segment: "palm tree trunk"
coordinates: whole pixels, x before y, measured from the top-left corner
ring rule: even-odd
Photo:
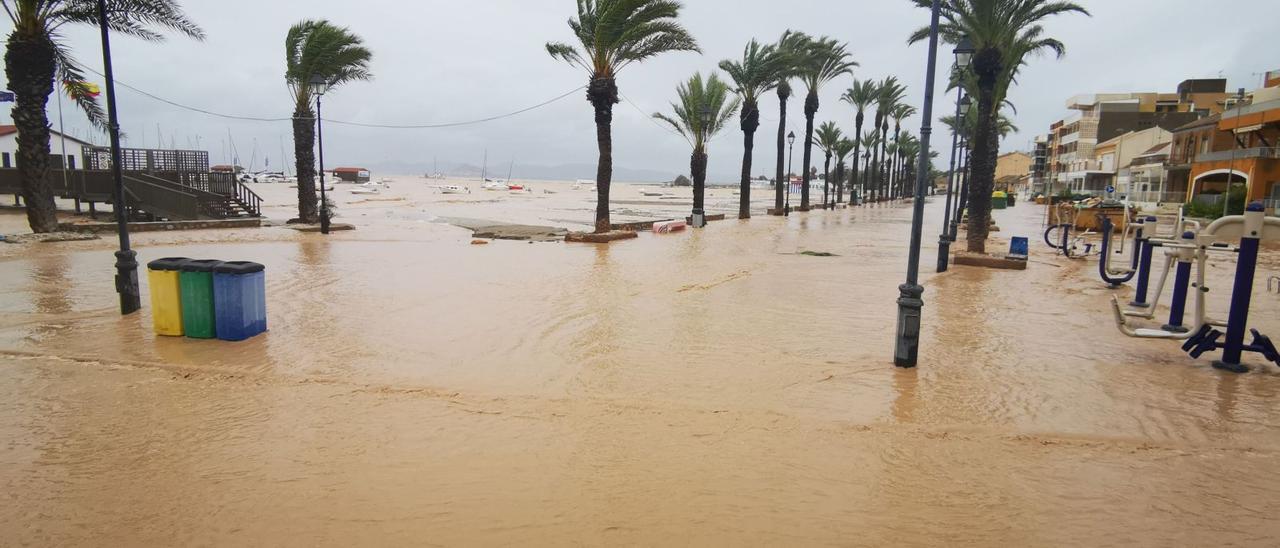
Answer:
[[[844,202],[844,167],[843,160],[837,163],[834,176],[836,180],[835,187],[834,205],[838,205]]]
[[[784,182],[785,172],[785,159],[787,102],[788,94],[784,93],[784,89],[780,86],[778,93],[780,104],[780,115],[777,134],[777,155],[775,189],[775,210],[781,211],[784,206],[784,191],[789,184],[789,180]]]
[[[308,104],[304,103],[296,106],[292,121],[295,146],[295,166],[297,175],[298,223],[313,224],[319,222],[317,191],[315,180],[316,172],[315,139],[316,122],[314,113]]]
[[[864,120],[864,116],[861,111],[856,115],[855,126],[855,133],[852,140],[854,144],[853,155],[851,161],[850,194],[850,203],[854,203],[854,189],[859,180],[859,164],[860,146],[862,138],[862,128]]]
[[[811,170],[814,120],[818,107],[818,98],[816,92],[811,91],[807,94],[805,104],[806,130],[803,159],[803,169],[800,211],[809,211],[809,187],[811,180]]]
[[[829,199],[831,180],[830,167],[832,155],[828,152],[825,156],[824,169],[823,199],[822,203],[825,210],[829,205]]]
[[[705,192],[706,170],[708,156],[703,149],[695,149],[691,156],[690,164],[693,181],[693,212],[702,212],[705,219]],[[693,228],[701,228],[699,225]]]
[[[758,106],[754,100],[744,103],[741,115],[741,125],[744,136],[744,152],[740,184],[740,194],[739,219],[750,219],[750,187],[754,144],[754,135],[759,125],[759,111]]]
[[[27,37],[15,30],[9,38],[5,55],[5,67],[10,89],[16,96],[16,103],[12,110],[12,117],[17,130],[17,162],[29,226],[34,233],[47,233],[57,230],[56,206],[53,192],[48,183],[50,172],[50,127],[47,116],[47,101],[54,88],[54,76],[56,68],[53,43],[45,36]]]
[[[892,200],[892,196],[889,192],[888,179],[887,125],[887,121],[882,121],[878,130],[880,133],[880,150],[879,161],[880,165],[877,169],[878,183],[881,187],[879,192],[881,201],[888,199]]]
[[[975,253],[985,253],[985,244],[988,234],[998,144],[995,123],[995,85],[1001,62],[1000,52],[992,48],[978,51],[973,60],[974,71],[978,78],[978,110],[971,159],[971,180],[967,205],[969,214],[967,241],[967,251]]]
[[[615,81],[611,78],[593,78],[589,85],[588,96],[594,107],[599,155],[596,181],[598,195],[595,222],[595,232],[602,233],[611,231],[609,199],[612,175],[612,139],[611,134],[612,108],[618,101],[618,90]]]
[[[870,187],[869,191],[873,198],[873,202],[879,202],[882,198],[879,183],[880,159],[880,146],[878,146],[880,130],[880,113],[877,112],[875,118],[875,126],[874,131],[877,138],[877,142],[873,143],[872,154],[870,162],[866,184]]]

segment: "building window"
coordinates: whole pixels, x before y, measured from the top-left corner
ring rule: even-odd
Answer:
[[[11,156],[9,152],[0,153],[0,165],[4,168],[11,168]]]
[[[74,155],[67,155],[67,163],[68,167],[72,170],[76,169],[76,159]]]

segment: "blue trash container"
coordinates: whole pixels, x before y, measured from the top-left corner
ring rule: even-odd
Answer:
[[[226,341],[241,341],[267,331],[265,295],[265,267],[258,263],[237,261],[222,263],[214,268],[213,277],[217,338]]]

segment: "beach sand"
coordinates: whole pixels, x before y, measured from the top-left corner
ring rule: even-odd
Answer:
[[[462,196],[437,194],[424,179],[398,178],[379,196],[356,196],[337,184],[338,220],[357,229],[325,236],[275,227],[135,234],[140,261],[172,256],[258,261],[267,265],[269,333],[242,343],[165,338],[150,333],[150,310],[121,318],[112,284],[114,239],[0,247],[0,545],[691,545],[1272,546],[1279,543],[1280,369],[1259,363],[1249,375],[1224,374],[1180,352],[1176,343],[1127,339],[1116,330],[1095,263],[1056,258],[1038,238],[1043,209],[1026,203],[993,214],[1002,228],[991,248],[1016,235],[1031,237],[1031,266],[1024,273],[957,267],[945,275],[932,275],[943,200],[928,203],[922,280],[926,288],[920,366],[908,371],[891,366],[897,291],[905,266],[911,208],[903,205],[765,216],[770,191],[757,188],[756,218],[739,222],[731,189],[712,190],[708,209],[732,217],[699,230],[604,245],[506,241],[473,247],[468,223],[519,224],[582,230],[590,227],[595,195],[565,183],[534,183],[528,195],[479,191]],[[634,184],[614,186],[614,222],[683,217],[690,189],[670,189],[672,201],[643,196]],[[1280,337],[1280,307],[1262,275],[1255,290],[1252,327]],[[292,188],[255,184],[274,223],[292,216]],[[1210,313],[1224,317],[1232,264],[1225,258],[1210,273]],[[1280,273],[1280,249],[1268,247],[1258,272]],[[3,212],[0,233],[21,225],[20,214]]]

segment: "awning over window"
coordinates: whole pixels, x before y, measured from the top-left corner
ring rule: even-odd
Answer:
[[[1264,126],[1261,124],[1252,125],[1236,128],[1234,130],[1235,133],[1238,134],[1248,133],[1260,130]]]

